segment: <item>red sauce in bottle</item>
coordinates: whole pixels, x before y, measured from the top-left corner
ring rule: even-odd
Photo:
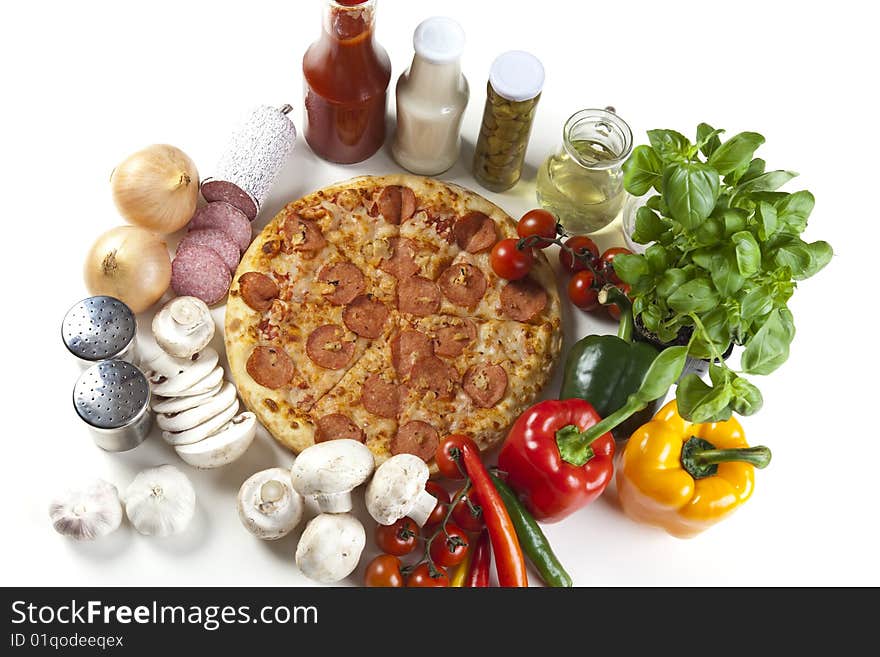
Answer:
[[[305,84],[305,122],[304,135],[312,150],[323,159],[344,164],[359,162],[371,156],[382,146],[385,136],[386,93],[391,73],[391,64],[386,52],[374,39],[375,0],[326,0],[322,35],[306,52],[303,58],[303,69]]]

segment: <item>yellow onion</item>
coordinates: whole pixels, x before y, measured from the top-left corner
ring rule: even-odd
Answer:
[[[170,145],[156,144],[128,156],[112,173],[111,180],[113,199],[121,215],[129,222],[161,234],[173,233],[187,224],[195,212],[199,190],[198,172],[194,163],[183,151]]]
[[[124,302],[136,313],[144,311],[160,299],[170,285],[171,275],[171,262],[165,241],[157,234],[136,226],[120,226],[107,231],[99,237],[90,250],[86,259],[84,271],[85,282],[90,294],[112,296]]]

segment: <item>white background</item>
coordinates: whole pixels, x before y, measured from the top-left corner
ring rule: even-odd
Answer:
[[[824,272],[802,284],[791,304],[799,330],[789,360],[774,376],[757,381],[765,395],[765,410],[743,422],[750,442],[773,447],[773,464],[757,474],[756,494],[736,515],[695,539],[685,542],[628,520],[616,506],[614,489],[568,521],[545,529],[577,585],[778,584],[880,584],[878,511],[877,278],[877,18],[864,2],[664,2],[380,0],[378,39],[389,50],[396,78],[410,62],[412,31],[420,20],[439,11],[460,20],[469,37],[463,65],[473,90],[463,129],[465,155],[445,177],[480,191],[468,172],[468,156],[480,122],[489,63],[503,49],[526,48],[542,58],[548,75],[528,156],[527,178],[506,195],[485,194],[516,216],[534,205],[534,169],[560,139],[562,122],[577,109],[614,104],[643,144],[647,128],[675,128],[690,135],[701,120],[734,132],[753,129],[768,137],[760,152],[772,168],[795,169],[802,174],[788,189],[810,188],[818,200],[806,237],[831,241],[837,255]],[[255,104],[295,104],[297,126],[301,125],[301,55],[320,30],[320,1],[152,2],[24,2],[7,5],[0,30],[2,213],[4,262],[2,458],[3,534],[0,583],[7,585],[307,585],[292,561],[297,534],[274,544],[259,543],[239,526],[233,500],[241,481],[258,469],[293,461],[263,433],[243,460],[221,471],[189,472],[199,495],[199,514],[190,532],[171,541],[140,537],[128,526],[101,544],[78,545],[53,533],[46,514],[47,500],[66,483],[103,477],[123,488],[140,468],[178,460],[157,436],[129,454],[103,454],[73,413],[69,397],[78,372],[59,341],[59,324],[67,307],[87,294],[81,279],[82,260],[95,236],[121,222],[110,199],[108,176],[128,153],[158,141],[185,149],[207,177],[235,121]],[[301,140],[256,224],[263,225],[286,201],[348,176],[398,171],[385,151],[357,166],[341,167],[318,161]],[[580,314],[567,320],[568,340],[613,328],[610,322]],[[614,232],[604,236],[604,246],[621,239]]]

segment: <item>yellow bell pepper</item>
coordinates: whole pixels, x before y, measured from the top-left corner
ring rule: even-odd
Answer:
[[[735,418],[716,423],[694,424],[680,417],[674,399],[659,410],[653,419],[634,432],[623,452],[617,473],[617,486],[620,502],[625,513],[637,521],[661,527],[674,536],[681,538],[692,537],[729,515],[752,495],[754,484],[754,468],[765,468],[772,455],[767,447],[748,447],[742,427]]]

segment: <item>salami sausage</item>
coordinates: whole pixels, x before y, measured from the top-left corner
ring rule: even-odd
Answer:
[[[416,207],[416,198],[414,192],[409,187],[392,185],[385,187],[379,195],[377,202],[379,212],[387,222],[397,225],[406,221],[414,214]]]
[[[407,238],[394,237],[389,239],[390,253],[390,257],[381,261],[378,268],[400,280],[410,277],[418,272],[419,268],[414,259],[416,251],[416,244]]]
[[[547,304],[548,297],[545,289],[529,278],[507,283],[501,292],[500,299],[502,311],[510,318],[517,321],[529,321],[542,312]]]
[[[460,262],[449,266],[439,277],[439,284],[444,296],[454,304],[468,308],[474,308],[479,302],[487,290],[487,280],[485,274],[477,267],[468,263]]]
[[[210,229],[218,229],[227,234],[236,244],[241,252],[245,251],[250,244],[252,237],[252,229],[249,219],[242,211],[226,202],[220,201],[210,203],[198,209],[189,224],[189,230]]]
[[[327,242],[317,223],[311,220],[305,219],[296,214],[292,214],[285,219],[282,225],[281,230],[283,237],[283,248],[286,253],[297,252],[314,252],[323,249]]]
[[[351,302],[364,291],[365,287],[364,275],[358,267],[351,263],[341,262],[331,265],[324,266],[320,271],[317,277],[318,281],[329,284],[333,288],[323,296],[334,305],[345,305]]]
[[[258,209],[255,203],[251,197],[239,187],[231,182],[219,180],[205,180],[201,186],[201,192],[206,201],[211,202],[225,202],[233,206],[243,212],[249,220],[253,220],[257,216]]]
[[[436,356],[427,356],[419,359],[412,366],[409,379],[409,388],[414,390],[432,392],[436,395],[438,399],[449,400],[454,397],[455,387],[459,380],[458,372],[452,367]]]
[[[346,327],[357,335],[370,339],[376,339],[382,334],[382,330],[389,315],[389,310],[384,304],[370,295],[359,295],[347,305],[343,312],[343,321]]]
[[[399,401],[398,385],[385,380],[382,375],[377,373],[369,376],[364,382],[362,387],[361,402],[365,409],[371,413],[381,417],[393,419],[397,417]]]
[[[397,292],[398,309],[403,312],[422,317],[436,313],[439,309],[441,300],[441,292],[437,283],[421,276],[415,276],[398,281]]]
[[[331,440],[344,439],[350,439],[363,443],[365,440],[364,432],[350,418],[343,414],[339,413],[334,413],[321,417],[316,421],[315,442],[318,443]]]
[[[453,232],[457,245],[463,250],[473,253],[477,253],[491,248],[497,240],[497,234],[496,225],[493,219],[481,212],[471,212],[458,219],[453,228]]]
[[[482,364],[470,367],[465,374],[462,386],[464,390],[473,401],[476,406],[483,408],[493,408],[504,396],[508,382],[507,373],[501,365]]]
[[[455,358],[459,356],[467,346],[471,344],[477,337],[477,329],[475,323],[465,317],[437,330],[435,334],[435,353],[439,355],[451,358]]]
[[[171,284],[174,291],[178,296],[195,296],[209,305],[215,304],[222,300],[228,291],[231,280],[231,273],[222,258],[213,250],[203,246],[192,245],[184,249],[179,249],[172,263],[172,271]]]
[[[224,261],[230,272],[234,273],[240,260],[240,252],[238,247],[224,231],[217,229],[198,229],[191,231],[183,237],[178,246],[178,250],[194,245],[203,246],[214,250]]]
[[[431,424],[416,420],[408,422],[400,427],[390,443],[390,451],[392,455],[406,453],[415,455],[427,462],[433,457],[439,443],[439,433]]]
[[[279,347],[271,346],[257,346],[250,355],[246,364],[246,371],[257,384],[272,389],[278,389],[290,383],[296,372],[295,364],[286,351]]]
[[[401,379],[408,377],[414,363],[421,358],[434,355],[432,340],[422,332],[414,330],[403,330],[391,342],[392,362],[396,371]]]
[[[307,338],[306,350],[307,354],[312,361],[323,368],[334,370],[342,369],[351,361],[356,347],[352,341],[345,340],[345,332],[343,328],[335,324],[328,324],[315,329]]]
[[[265,274],[257,272],[247,272],[238,278],[239,292],[241,297],[245,304],[254,310],[260,312],[264,312],[270,309],[272,305],[272,301],[279,296],[280,290],[275,281]]]

